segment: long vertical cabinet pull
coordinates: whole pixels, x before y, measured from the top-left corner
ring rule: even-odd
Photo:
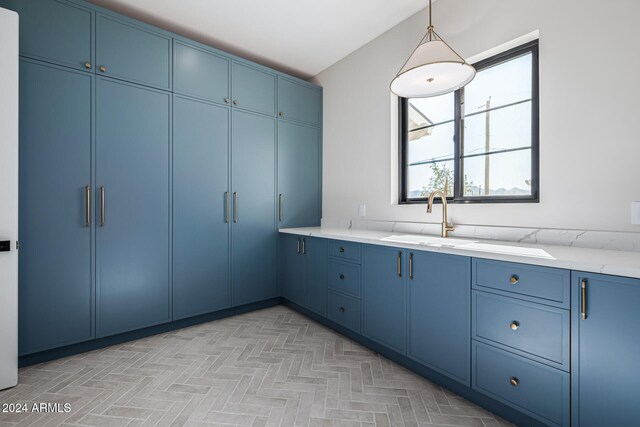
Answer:
[[[397,273],[398,277],[402,277],[402,252],[398,252],[397,263]]]
[[[306,255],[306,238],[303,238],[302,241],[302,255]]]
[[[281,192],[279,195],[279,222],[282,222],[283,220],[283,195]]]
[[[229,192],[225,192],[225,223],[228,223],[230,214],[229,213],[230,206],[229,205]]]
[[[413,270],[413,260],[414,254],[412,253],[410,253],[409,258],[409,279],[412,280],[414,279]]]
[[[85,188],[85,212],[86,216],[85,221],[87,227],[91,226],[91,187],[92,186],[88,185]]]
[[[586,298],[587,298],[586,292],[587,288],[587,281],[586,279],[582,279],[581,284],[581,316],[582,320],[586,320],[587,316],[587,302]]]
[[[233,193],[234,201],[234,222],[237,223],[238,221],[238,193],[236,192]]]
[[[101,185],[100,189],[101,201],[101,226],[105,226],[105,187]]]
[[[301,249],[300,238],[298,238],[297,241],[297,254],[300,255],[301,253]]]

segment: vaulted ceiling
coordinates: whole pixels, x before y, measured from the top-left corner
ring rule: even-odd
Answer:
[[[186,0],[89,0],[93,3],[255,61],[306,78],[312,77],[425,7],[427,0]]]

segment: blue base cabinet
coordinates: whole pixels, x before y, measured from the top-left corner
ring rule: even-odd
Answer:
[[[409,334],[407,355],[415,360],[465,384],[470,386],[470,347],[471,305],[470,287],[471,273],[471,259],[465,257],[419,252],[409,252],[410,271],[408,277],[408,322]]]
[[[230,306],[229,257],[230,231],[228,207],[229,189],[229,170],[230,108],[175,95],[173,100],[173,320],[180,319],[224,309]]]
[[[93,222],[91,217],[92,159],[92,99],[94,75],[23,59],[20,63],[20,138],[19,167],[20,178],[19,207],[20,213],[19,288],[19,351],[21,355],[88,340],[93,337]]]
[[[102,337],[167,322],[171,319],[170,302],[170,218],[169,205],[170,173],[171,97],[169,93],[105,78],[97,78],[96,179],[98,187],[95,192],[98,203],[95,217],[97,225],[97,336]]]
[[[585,427],[596,426],[637,426],[640,419],[640,407],[638,399],[640,392],[640,372],[638,365],[640,358],[640,280],[609,276],[592,273],[573,272],[571,292],[572,310],[572,425]]]
[[[407,260],[407,254],[406,250],[381,246],[364,245],[362,252],[362,331],[363,335],[395,350],[402,354],[406,353],[406,293],[405,271]]]
[[[281,293],[284,298],[292,302],[301,306],[305,306],[306,297],[305,274],[305,261],[302,255],[302,241],[303,237],[290,234],[281,234],[279,243],[280,249],[280,271]]]

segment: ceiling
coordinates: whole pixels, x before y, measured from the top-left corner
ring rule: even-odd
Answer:
[[[218,48],[295,75],[307,79],[317,74],[425,7],[427,0],[194,0],[89,0],[94,4],[99,5]]]

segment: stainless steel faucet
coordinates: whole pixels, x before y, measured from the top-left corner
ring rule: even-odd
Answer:
[[[447,199],[444,193],[440,190],[435,190],[429,195],[428,202],[427,213],[432,213],[433,201],[436,196],[440,197],[442,201],[442,207],[443,217],[441,227],[441,236],[445,238],[448,237],[448,231],[455,231],[453,225],[449,225],[447,219]]]

